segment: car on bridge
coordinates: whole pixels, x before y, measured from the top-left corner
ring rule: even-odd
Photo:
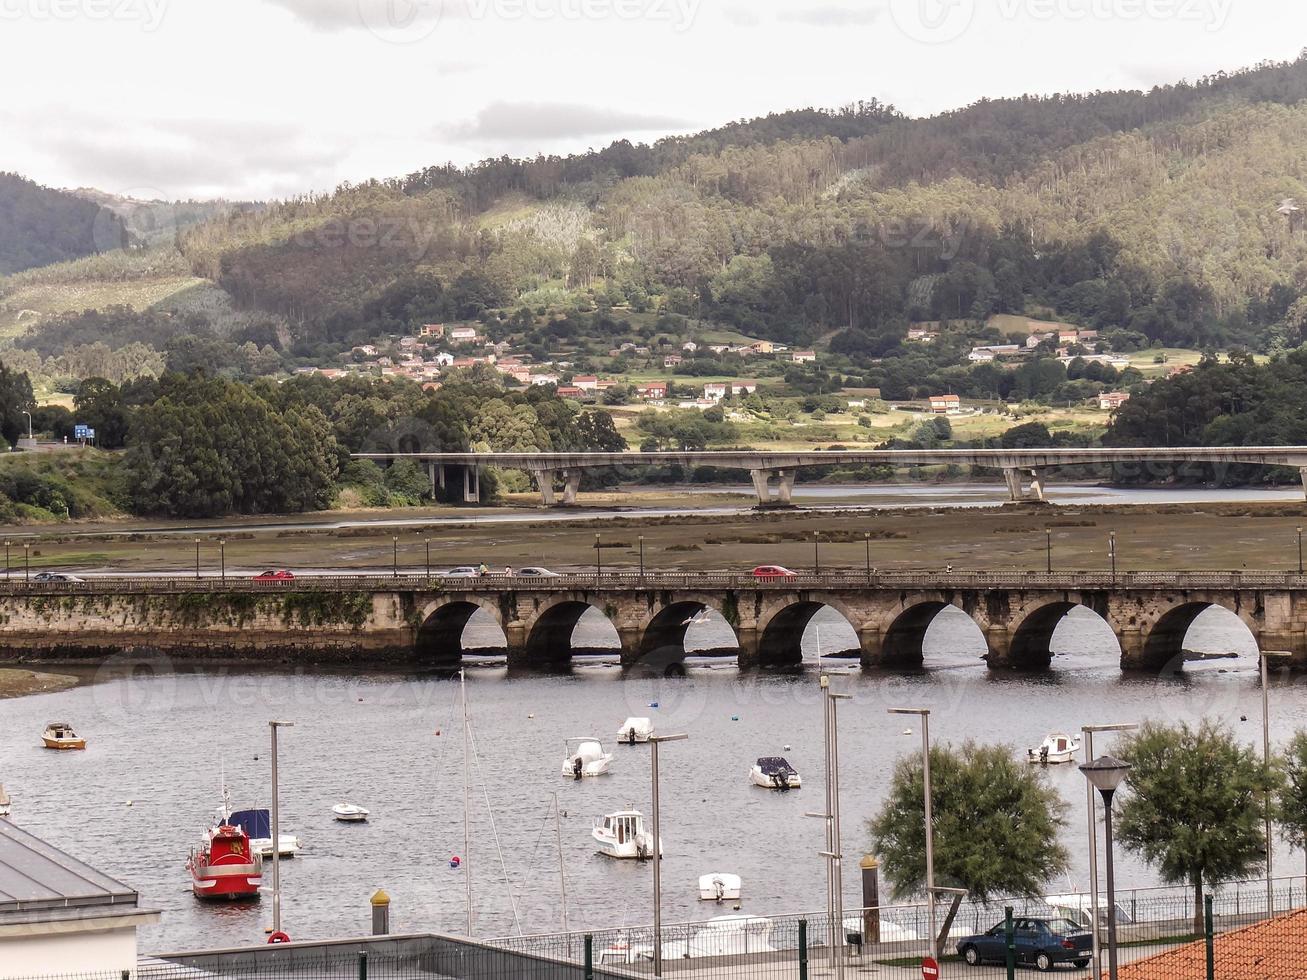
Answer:
[[[536,566],[529,566],[518,569],[515,574],[520,577],[537,578],[552,578],[561,577],[559,573],[554,572],[545,568]]]
[[[1042,972],[1049,971],[1059,964],[1071,963],[1080,970],[1089,964],[1092,954],[1092,935],[1082,927],[1066,918],[1041,918],[1017,917],[1012,925],[1016,964],[1032,965]],[[1000,922],[985,933],[964,938],[957,945],[958,953],[969,966],[979,966],[986,962],[1002,963],[1006,961],[1006,922]]]
[[[73,574],[46,571],[40,572],[31,577],[33,581],[42,583],[51,582],[78,583],[83,582],[86,580]]]
[[[761,565],[754,568],[751,574],[756,580],[765,581],[773,581],[797,577],[797,573],[783,566],[777,565]]]
[[[459,566],[450,569],[443,574],[443,577],[452,578],[476,578],[481,576],[481,572],[479,568],[475,566]]]
[[[269,569],[258,574],[253,577],[255,581],[285,581],[292,580],[296,577],[293,573],[285,569]]]

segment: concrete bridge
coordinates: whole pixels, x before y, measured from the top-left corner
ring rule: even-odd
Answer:
[[[480,499],[479,473],[488,466],[528,472],[537,482],[545,506],[557,506],[560,485],[563,505],[575,504],[583,470],[606,467],[675,466],[690,468],[701,466],[748,470],[760,506],[789,506],[797,473],[805,467],[863,465],[900,467],[947,465],[978,467],[1002,471],[1012,501],[1044,501],[1048,471],[1055,467],[1082,465],[1126,466],[1145,471],[1150,464],[1183,464],[1283,466],[1297,469],[1307,491],[1307,447],[1191,447],[1040,449],[849,450],[793,452],[761,451],[700,451],[637,453],[575,453],[551,452],[493,453],[465,452],[361,453],[353,456],[385,462],[408,458],[427,466],[433,492],[446,486],[449,467],[462,471],[464,501],[474,503]]]
[[[1291,652],[1295,665],[1307,668],[1307,575],[1267,573],[874,573],[817,574],[767,582],[729,573],[580,574],[549,579],[491,576],[474,580],[415,575],[306,578],[284,583],[179,579],[0,585],[0,648],[11,660],[89,658],[153,651],[172,657],[206,656],[289,663],[457,665],[463,655],[461,637],[471,617],[481,610],[503,629],[510,667],[564,669],[572,657],[571,635],[583,615],[594,609],[615,627],[623,665],[667,672],[684,659],[688,623],[706,610],[716,610],[734,630],[740,667],[793,668],[801,663],[803,633],[818,610],[829,605],[847,620],[857,635],[860,661],[866,667],[921,667],[925,632],[937,614],[952,605],[971,618],[985,642],[988,665],[995,669],[1037,670],[1049,667],[1052,634],[1067,612],[1080,605],[1102,617],[1119,642],[1122,669],[1160,670],[1183,660],[1185,633],[1200,613],[1216,604],[1239,616],[1263,650]]]

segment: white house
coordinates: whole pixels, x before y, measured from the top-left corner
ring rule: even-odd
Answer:
[[[810,350],[796,351],[791,352],[790,358],[793,363],[811,363],[815,361],[816,357],[815,352]]]
[[[757,391],[758,385],[756,381],[745,381],[741,382],[736,382],[732,383],[731,388],[732,395],[737,396],[754,394]]]
[[[955,394],[930,395],[930,409],[933,414],[958,414],[961,410],[960,397]]]
[[[452,365],[455,359],[454,355],[447,352],[438,352],[433,356],[432,360],[441,367],[447,367]]]
[[[138,965],[137,928],[159,922],[160,913],[140,907],[137,892],[5,820],[0,818],[0,979],[45,975],[134,975]]]
[[[729,389],[728,385],[724,383],[709,383],[704,385],[704,398],[715,402],[721,400],[726,397]]]
[[[1012,344],[1008,345],[997,345],[976,347],[972,349],[968,356],[969,360],[974,363],[984,363],[991,362],[1000,356],[1008,356],[1018,354],[1022,349],[1020,345]]]
[[[453,343],[474,343],[479,339],[476,327],[466,327],[454,327],[448,331],[448,338]]]

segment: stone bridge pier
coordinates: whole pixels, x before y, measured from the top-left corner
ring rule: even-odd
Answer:
[[[758,506],[785,507],[792,506],[792,498],[796,475],[796,469],[751,469],[750,474],[753,486],[758,499]],[[772,490],[773,481],[777,486],[774,496]]]
[[[582,473],[580,469],[563,470],[536,470],[532,472],[542,496],[542,502],[545,507],[555,507],[558,503],[556,485],[561,478],[563,483],[562,506],[576,506]]]

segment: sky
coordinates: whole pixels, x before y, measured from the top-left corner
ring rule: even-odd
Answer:
[[[445,161],[466,164],[490,156],[583,151],[622,138],[644,142],[789,108],[841,105],[874,97],[912,115],[934,114],[988,97],[1146,87],[1271,60],[1293,59],[1307,41],[1307,4],[1300,0],[0,0],[0,171],[13,170],[49,186],[94,188],[141,199],[211,198],[268,199],[331,189],[342,182],[399,175]]]

